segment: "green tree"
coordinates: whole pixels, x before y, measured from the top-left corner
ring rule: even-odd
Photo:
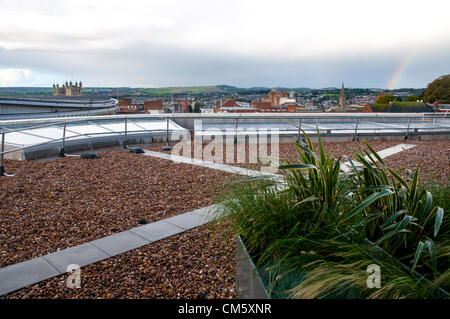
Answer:
[[[440,77],[429,83],[423,94],[423,100],[428,103],[432,103],[436,101],[440,103],[450,103],[450,74],[444,75]]]
[[[194,108],[193,112],[196,113],[201,113],[201,106],[200,102],[195,102],[194,104]]]
[[[398,97],[388,94],[382,94],[378,96],[375,101],[375,104],[388,104],[392,102],[402,101],[400,97]]]
[[[412,96],[408,96],[405,100],[407,102],[415,102],[419,100],[419,101],[423,99],[419,96],[415,95],[410,95]]]

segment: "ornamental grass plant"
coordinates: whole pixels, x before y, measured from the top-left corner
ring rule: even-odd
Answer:
[[[267,178],[247,179],[233,188],[231,198],[222,202],[222,220],[226,220],[233,232],[242,237],[250,254],[261,272],[271,297],[278,298],[448,298],[450,279],[449,265],[450,249],[449,223],[444,216],[444,209],[436,204],[434,193],[442,207],[448,204],[448,186],[431,187],[419,184],[420,165],[413,173],[391,170],[368,143],[364,142],[365,148],[358,146],[351,157],[346,157],[347,164],[343,165],[340,158],[336,159],[325,153],[320,135],[317,129],[318,149],[314,148],[309,136],[303,131],[306,143],[295,143],[298,159],[288,161],[280,167],[284,177],[280,185]],[[368,265],[379,265],[381,272],[381,284],[379,288],[374,288],[367,284]]]

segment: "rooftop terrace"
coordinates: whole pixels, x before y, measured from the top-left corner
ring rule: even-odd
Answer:
[[[5,166],[12,177],[0,176],[0,250],[1,254],[0,275],[0,288],[5,286],[5,277],[10,269],[19,263],[42,256],[51,263],[55,263],[55,257],[45,257],[64,252],[66,248],[93,241],[95,247],[103,247],[95,241],[108,236],[120,236],[124,232],[152,224],[209,205],[219,198],[228,187],[240,179],[238,175],[210,167],[179,163],[143,154],[133,154],[120,149],[97,152],[101,157],[96,160],[87,160],[71,157],[41,161],[22,161],[6,160]],[[88,263],[82,269],[82,289],[69,289],[66,284],[67,274],[53,274],[54,278],[36,281],[8,294],[7,298],[230,298],[236,298],[235,265],[235,247],[233,235],[225,236],[210,225],[180,228],[178,234],[145,244],[139,244],[136,249],[124,248],[123,253],[112,254]],[[384,161],[394,169],[406,168],[414,170],[420,162],[423,181],[427,183],[448,183],[450,172],[450,143],[448,139],[406,141],[414,147],[388,156]],[[357,148],[357,142],[327,142],[324,147],[335,157],[352,154],[350,150]],[[281,161],[295,157],[295,150],[292,143],[281,143],[279,147]],[[404,142],[382,140],[370,142],[377,151],[387,149]],[[256,169],[262,168],[260,163],[248,163],[248,155],[246,162],[227,165]],[[162,144],[140,144],[143,149],[160,152]],[[115,244],[118,248],[122,239],[117,237]],[[214,225],[225,229],[226,225]]]

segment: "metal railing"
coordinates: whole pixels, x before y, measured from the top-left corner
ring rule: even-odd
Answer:
[[[98,136],[107,135],[124,135],[123,147],[127,149],[128,134],[147,132],[151,134],[158,133],[165,133],[167,144],[169,141],[169,137],[170,133],[178,130],[173,130],[169,129],[169,116],[160,116],[158,117],[152,117],[153,120],[158,119],[166,119],[166,129],[150,130],[145,128],[126,117],[120,120],[124,121],[124,131],[117,131],[111,130],[93,121],[99,119],[96,117],[89,119],[85,118],[52,122],[38,125],[24,127],[17,129],[10,129],[3,124],[0,128],[1,139],[0,160],[0,175],[13,176],[5,173],[4,156],[7,154],[56,143],[61,142],[60,156],[64,156],[65,152],[66,140],[75,139],[80,137],[84,137],[89,139],[93,139]],[[5,150],[6,134],[10,134],[12,133],[19,133],[46,139],[49,140],[42,143],[38,143],[26,146],[15,147],[11,149]],[[108,130],[108,132],[79,133],[72,131],[68,128],[68,124],[81,124],[86,123]],[[62,136],[59,138],[54,138],[29,132],[30,131],[49,127],[62,129]],[[128,130],[128,121],[142,129],[138,130]],[[67,132],[76,133],[73,135],[67,136]]]
[[[234,127],[235,140],[241,127],[245,135],[245,126],[271,123],[283,127],[278,133],[293,136],[297,135],[297,141],[301,138],[300,128],[305,130],[309,134],[315,134],[316,124],[319,129],[320,134],[341,135],[353,135],[353,139],[357,140],[359,135],[376,134],[384,131],[388,134],[401,134],[407,140],[410,134],[431,133],[450,134],[450,119],[444,114],[409,114],[401,116],[397,114],[382,115],[376,114],[341,114],[333,116],[314,113],[298,114],[256,114],[175,114],[98,116],[82,117],[74,119],[58,118],[31,120],[0,121],[0,130],[2,138],[0,156],[0,173],[4,176],[4,155],[15,152],[57,143],[61,143],[60,155],[65,154],[66,141],[83,137],[91,140],[99,136],[112,135],[123,135],[123,145],[126,149],[129,134],[146,134],[165,133],[167,146],[170,140],[169,135],[177,130],[169,129],[169,122],[179,120],[220,120],[207,124],[212,125],[228,124]],[[44,142],[5,150],[6,134],[20,133],[48,140]],[[103,132],[80,133],[70,130],[70,125],[85,123],[102,128]],[[33,130],[49,127],[62,129],[62,136],[58,138],[36,134]],[[147,129],[138,123],[143,120],[147,121],[166,120],[166,129]],[[107,127],[107,123],[120,123],[124,122],[124,130],[112,130]],[[129,130],[128,123],[131,123],[139,128],[139,130]],[[333,123],[340,123],[342,127],[325,127]],[[435,123],[439,119],[444,119],[446,123]],[[365,124],[375,125],[375,127],[369,127]],[[10,142],[12,146],[20,144]],[[67,137],[67,132],[74,134]],[[376,126],[384,123],[383,127]]]

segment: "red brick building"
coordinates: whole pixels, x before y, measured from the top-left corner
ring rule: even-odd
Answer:
[[[221,107],[238,107],[241,105],[237,104],[237,102],[233,99],[227,99],[226,101],[222,103]]]
[[[188,109],[190,104],[191,106],[191,102],[188,100],[178,100],[177,102],[181,107],[181,112],[184,113],[188,113]]]
[[[147,113],[151,113],[151,111],[162,111],[163,107],[163,102],[160,98],[159,100],[145,101],[144,102],[144,112]]]
[[[281,104],[281,99],[284,98],[289,98],[289,93],[287,92],[282,92],[272,91],[268,93],[268,97],[262,98],[262,102],[268,102],[272,104],[270,105],[277,105]]]
[[[251,105],[259,110],[259,112],[296,112],[298,105],[295,98],[289,98],[289,92],[284,92],[272,91],[268,93],[268,97],[262,98],[260,102],[252,102]]]
[[[252,101],[251,106],[259,110],[257,111],[260,112],[296,112],[297,110],[297,106],[298,105],[294,104],[272,105],[271,102],[268,102],[262,101],[260,102],[253,102]]]
[[[130,98],[119,98],[118,100],[119,112],[122,113],[137,113],[142,112],[143,108],[143,105],[138,103],[132,103],[132,99]]]
[[[122,113],[152,113],[152,111],[157,112],[161,112],[163,107],[163,105],[162,100],[142,101],[144,102],[137,103],[133,103],[133,100],[130,98],[119,98],[118,100],[119,112]]]

